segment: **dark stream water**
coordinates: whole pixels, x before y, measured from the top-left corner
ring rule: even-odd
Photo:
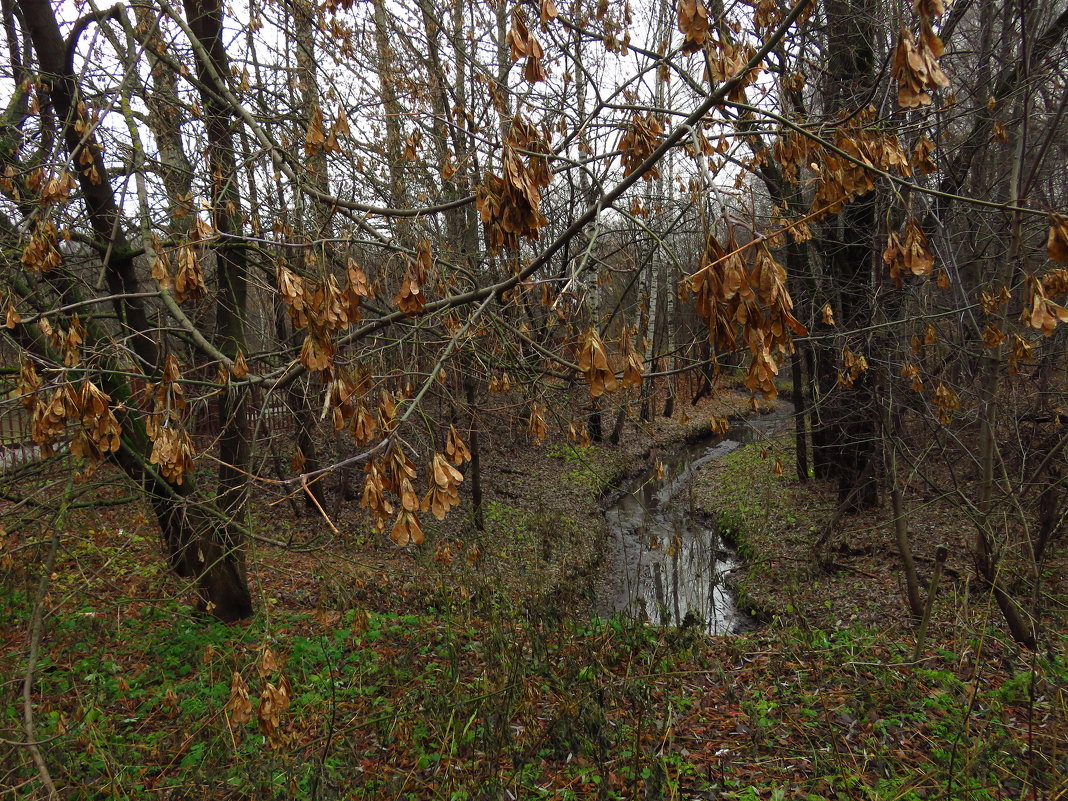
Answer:
[[[660,458],[664,474],[660,480],[652,467],[634,479],[629,488],[605,513],[612,539],[607,564],[610,570],[600,605],[606,614],[623,611],[648,619],[653,624],[679,625],[690,612],[704,623],[709,634],[729,634],[753,627],[753,619],[737,608],[729,577],[739,564],[736,552],[723,542],[712,526],[695,512],[691,491],[691,479],[700,467],[781,426],[790,411],[779,411],[736,424],[726,435],[684,444]]]

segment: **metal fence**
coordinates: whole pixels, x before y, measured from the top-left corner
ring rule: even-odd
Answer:
[[[0,401],[0,473],[41,459],[43,455],[41,447],[31,439],[31,413],[22,406],[18,399],[5,396]],[[266,408],[259,402],[261,393],[253,391],[251,401],[246,410],[250,427],[257,437],[261,439],[296,430],[297,416],[286,404],[275,399]],[[220,400],[217,395],[190,398],[187,413],[186,427],[198,448],[208,448],[221,429]],[[67,445],[60,445],[56,450],[63,451]]]
[[[30,413],[14,400],[4,400],[0,405],[0,470],[6,470],[23,465],[41,458],[41,447],[32,442],[30,434]]]

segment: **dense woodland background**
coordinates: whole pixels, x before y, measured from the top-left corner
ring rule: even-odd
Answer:
[[[6,684],[4,784],[43,796],[154,793],[169,770],[79,772],[70,754],[128,742],[114,732],[93,741],[93,714],[132,697],[122,670],[84,666],[100,690],[95,706],[61,680],[49,642],[97,649],[92,621],[72,622],[102,576],[185,609],[186,629],[145,634],[150,659],[204,664],[231,648],[204,688],[217,737],[185,765],[201,719],[149,668],[160,728],[186,731],[147,760],[177,747],[182,770],[165,797],[508,797],[552,786],[558,797],[670,797],[686,789],[758,797],[1061,797],[1065,700],[1063,552],[1068,476],[1068,179],[1068,9],[1063,0],[808,0],[528,2],[274,0],[227,7],[211,0],[118,3],[2,0],[5,49],[0,137],[0,301],[5,317],[0,346],[0,568],[5,582],[5,654],[18,678]],[[691,776],[665,757],[675,703],[660,684],[618,702],[638,723],[615,723],[598,681],[569,658],[598,651],[602,679],[643,658],[642,675],[757,669],[732,644],[689,641],[622,622],[589,624],[575,574],[544,567],[565,551],[594,571],[600,549],[583,514],[654,446],[717,430],[779,397],[793,404],[789,437],[757,446],[767,458],[726,469],[708,514],[727,514],[731,471],[760,509],[769,549],[790,543],[764,584],[798,587],[841,572],[850,555],[889,554],[896,585],[877,590],[899,629],[886,639],[820,640],[802,615],[803,658],[776,639],[766,677],[797,671],[796,687],[817,687],[843,647],[859,662],[918,664],[931,635],[933,658],[969,671],[951,706],[962,716],[906,760],[903,735],[876,768],[841,757],[822,779],[807,768],[740,778],[710,757]],[[353,788],[342,728],[379,719],[372,708],[339,719],[338,680],[351,638],[377,633],[396,654],[433,641],[457,686],[513,706],[450,706],[429,740],[480,734],[479,746],[449,754],[469,767],[410,767],[409,779]],[[1024,674],[1026,714],[1006,729],[1001,778],[964,774],[1001,761],[960,744],[976,712],[986,664],[1000,692]],[[522,741],[534,724],[513,725],[522,659],[545,668],[527,699],[535,708],[589,683],[578,706],[551,719],[548,754]],[[387,616],[423,609],[385,576],[392,569],[461,606],[468,629]],[[301,635],[323,662],[287,678],[267,641],[312,622],[326,633]],[[282,720],[315,673],[323,713],[300,735]],[[892,710],[932,675],[864,677]],[[266,765],[241,748],[253,669],[265,683],[255,713]],[[592,766],[623,760],[601,778],[561,783],[552,766],[579,752]],[[315,616],[278,625],[276,581]],[[768,596],[762,619],[797,626],[795,602]],[[937,612],[933,599],[944,574],[966,593]],[[795,539],[782,534],[811,503],[823,516]],[[457,656],[468,636],[483,668],[469,675]],[[504,521],[508,502],[537,498],[537,510]],[[337,558],[372,566],[359,579],[343,579]],[[879,725],[855,709],[827,726]],[[893,786],[845,778],[872,770],[901,780]],[[771,559],[750,527],[752,570]],[[144,618],[154,625],[177,609],[148,602]],[[626,759],[602,729],[634,736]],[[478,567],[495,546],[512,571]],[[854,565],[854,605],[873,594]],[[236,646],[223,624],[253,618]],[[215,759],[244,766],[230,777],[206,767]],[[856,697],[856,674],[826,684]],[[515,681],[485,685],[494,663]],[[382,738],[418,738],[402,726],[394,722]],[[257,669],[235,656],[255,644]]]

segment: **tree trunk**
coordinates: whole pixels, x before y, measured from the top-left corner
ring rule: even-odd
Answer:
[[[96,139],[92,134],[84,134],[78,103],[79,91],[76,80],[65,60],[66,47],[51,5],[45,0],[20,0],[19,4],[42,72],[52,77],[48,100],[63,128],[64,140],[77,174],[92,229],[100,242],[108,245],[103,274],[110,291],[118,297],[114,303],[116,317],[141,363],[152,367],[159,364],[156,332],[150,324],[142,300],[135,296],[139,289],[132,247],[124,233],[123,216],[115,198]],[[135,447],[116,454],[116,460],[129,476],[146,488],[173,566],[180,575],[195,576],[203,606],[224,621],[251,615],[252,607],[245,577],[244,556],[239,530],[190,523],[182,492],[191,496],[194,483],[191,475],[181,487],[171,486],[145,467],[151,444],[138,421],[129,415],[122,415],[124,439]],[[234,512],[233,495],[226,485],[221,485],[220,499],[225,499],[224,514]],[[114,398],[129,394],[119,382],[105,382],[105,390]],[[244,408],[237,409],[239,415],[230,414],[244,424]]]
[[[481,480],[481,460],[477,398],[477,381],[465,370],[463,382],[464,390],[470,416],[469,451],[471,456],[468,477],[470,481],[472,504],[472,517],[475,528],[479,531],[484,531],[483,494]]]
[[[861,372],[854,380],[851,388],[830,386],[831,365],[838,362],[840,354],[824,348],[823,388],[829,397],[824,421],[830,445],[834,471],[839,483],[839,500],[855,511],[876,506],[879,500],[877,478],[874,470],[866,469],[874,461],[878,436],[873,392],[868,371]],[[826,97],[827,111],[832,114],[851,114],[864,103],[875,80],[875,44],[879,5],[875,0],[827,0],[829,65]],[[865,331],[871,322],[871,276],[875,258],[876,202],[875,192],[868,192],[847,204],[837,218],[837,236],[828,237],[828,263],[831,280],[838,292],[839,308],[836,315],[845,331]],[[866,347],[866,338],[852,343],[852,351],[863,353]]]
[[[157,143],[162,179],[169,203],[168,218],[172,235],[180,237],[188,233],[194,221],[194,211],[192,207],[192,167],[186,154],[182,139],[181,126],[183,122],[178,91],[178,77],[169,60],[161,57],[167,46],[160,32],[158,12],[146,5],[134,4],[133,9],[137,23],[136,32],[149,64],[151,87],[145,98],[148,111],[148,124]]]
[[[317,68],[313,6],[305,0],[298,0],[291,5],[296,55],[299,97],[298,102],[303,125],[306,130],[312,119],[321,112],[318,96]],[[315,437],[316,421],[311,396],[311,381],[298,381],[290,384],[288,392],[297,423],[297,444],[303,457],[303,472],[309,473],[321,470],[322,464]],[[330,236],[330,221],[321,203],[315,199],[310,200],[310,208],[304,206],[307,201],[302,193],[296,193],[295,203],[300,227],[307,225],[309,238],[313,240]],[[325,151],[318,149],[307,157],[307,181],[324,195],[329,193],[328,166]],[[305,508],[321,513],[326,509],[325,483],[322,476],[306,487]],[[302,274],[309,274],[304,267],[306,248],[298,251],[299,268]],[[322,267],[323,279],[329,270],[329,263]],[[326,260],[327,250],[326,245],[319,250]]]
[[[924,616],[924,606],[921,599],[919,583],[908,534],[908,519],[900,486],[897,468],[897,451],[894,439],[895,433],[889,411],[884,415],[883,428],[884,443],[883,450],[887,462],[894,527],[895,538],[905,578],[907,603],[913,620],[919,622]]]
[[[791,399],[794,407],[795,453],[796,474],[800,482],[807,482],[809,478],[806,427],[806,414],[802,367],[802,356],[796,348],[791,357],[791,378],[792,384]]]
[[[222,352],[231,358],[248,351],[245,335],[248,299],[248,270],[245,247],[236,239],[243,235],[233,133],[231,129],[232,110],[221,100],[223,93],[214,76],[226,77],[231,73],[223,42],[223,10],[220,0],[184,0],[187,22],[202,51],[195,60],[208,143],[208,167],[215,180],[212,198],[213,224],[222,236],[215,246],[218,287],[216,322]],[[235,619],[251,615],[252,603],[245,576],[245,541],[240,521],[247,519],[247,476],[251,451],[248,413],[249,387],[230,380],[222,393],[217,502],[224,519],[210,531],[210,539],[204,542],[205,567],[201,578],[202,596],[207,608],[222,619]]]

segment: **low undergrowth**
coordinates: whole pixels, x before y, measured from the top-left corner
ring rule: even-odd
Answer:
[[[747,564],[742,586],[746,602],[765,611],[768,626],[743,636],[710,638],[691,628],[654,628],[623,620],[589,620],[583,600],[598,542],[596,502],[607,481],[639,462],[637,446],[626,459],[602,446],[557,445],[536,468],[492,476],[483,532],[453,530],[430,536],[423,551],[380,560],[373,539],[362,550],[316,555],[265,548],[255,555],[258,615],[244,625],[225,626],[196,616],[156,556],[157,543],[141,520],[104,518],[64,531],[48,595],[39,660],[31,677],[35,740],[63,799],[595,799],[1055,799],[1067,796],[1068,682],[1064,634],[1050,636],[1041,654],[1022,652],[1004,637],[990,604],[970,592],[961,555],[952,558],[923,657],[913,663],[911,629],[903,625],[896,559],[886,552],[885,517],[846,520],[830,546],[841,569],[831,575],[813,568],[806,549],[834,511],[827,488],[794,480],[788,443],[773,442],[736,451],[708,466],[694,482],[694,502],[732,534]],[[23,728],[22,688],[41,545],[26,541],[0,583],[0,790],[22,799],[44,795]],[[917,537],[916,550],[922,567],[935,541]]]
[[[44,759],[65,798],[321,798],[474,799],[478,798],[973,799],[1056,797],[1068,789],[1063,744],[1068,681],[1066,662],[1048,656],[1024,657],[992,632],[974,631],[957,643],[938,642],[922,665],[909,663],[908,647],[882,631],[858,625],[834,630],[777,627],[735,638],[707,638],[691,630],[657,629],[619,620],[578,622],[551,606],[491,609],[477,614],[459,596],[452,608],[424,614],[380,614],[357,608],[300,612],[276,609],[240,627],[203,620],[178,603],[80,604],[54,610],[34,679],[36,733]],[[0,783],[29,797],[37,790],[36,772],[23,747],[18,690],[9,682],[0,711],[5,746]],[[28,603],[23,593],[5,595],[5,620],[24,624]],[[5,676],[18,676],[20,666],[8,650]]]

